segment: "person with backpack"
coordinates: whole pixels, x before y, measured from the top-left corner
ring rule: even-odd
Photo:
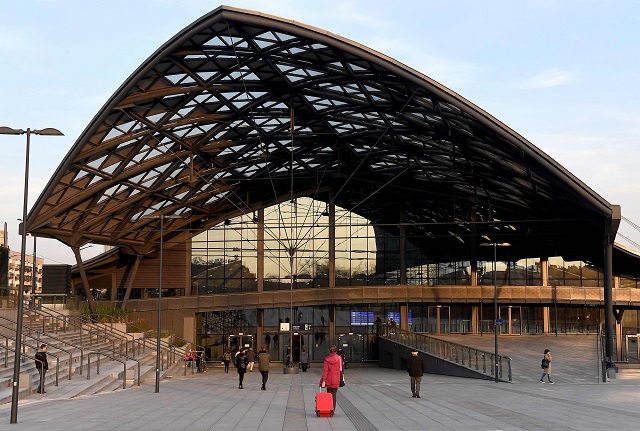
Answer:
[[[236,364],[238,375],[239,380],[239,384],[238,388],[243,390],[243,380],[247,369],[248,361],[244,349],[241,349],[236,357]]]
[[[540,379],[540,383],[544,383],[544,379],[545,375],[547,376],[549,385],[554,383],[551,379],[551,364],[552,360],[551,356],[550,351],[549,349],[545,349],[543,358],[541,364],[543,371],[542,375]]]
[[[231,361],[231,355],[229,350],[228,349],[223,353],[222,358],[222,362],[224,365],[225,374],[229,372],[229,365]]]

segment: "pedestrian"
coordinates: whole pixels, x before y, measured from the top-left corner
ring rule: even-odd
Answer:
[[[337,350],[336,345],[332,345],[329,350],[329,355],[326,356],[324,360],[324,369],[320,381],[320,387],[326,388],[328,392],[332,394],[334,411],[336,407],[336,402],[337,392],[340,384],[341,378],[342,362],[340,356],[336,354]]]
[[[48,368],[48,364],[46,351],[47,347],[46,344],[41,344],[40,349],[35,355],[35,365],[39,373],[39,383],[37,392],[43,394],[41,393],[46,393],[45,388],[45,375]]]
[[[259,354],[257,355],[259,371],[260,371],[262,378],[262,383],[261,390],[266,390],[266,384],[268,380],[268,376],[269,372],[271,357],[267,351],[267,347],[263,346]]]
[[[225,373],[228,373],[229,371],[229,364],[231,361],[231,355],[229,350],[228,349],[223,353],[222,360],[224,367]]]
[[[306,372],[309,365],[309,354],[305,351],[307,350],[303,349],[300,355],[300,366],[303,372]]]
[[[340,357],[342,362],[342,371],[343,371],[348,368],[348,362],[346,354],[344,350],[343,349],[339,349],[337,352],[337,353]]]
[[[248,367],[247,368],[249,372],[252,372],[254,366],[255,358],[255,353],[252,348],[253,347],[249,347],[248,351],[246,353],[248,363]]]
[[[541,367],[543,368],[543,372],[541,377],[540,379],[540,383],[544,383],[544,379],[545,375],[547,376],[549,385],[554,383],[551,379],[551,364],[552,360],[549,348],[544,350],[544,355],[542,360]]]
[[[243,350],[242,348],[236,358],[236,364],[238,375],[239,380],[239,384],[238,388],[243,390],[243,381],[246,371],[248,363],[244,348]]]
[[[410,357],[407,363],[407,370],[410,376],[411,384],[412,397],[416,398],[420,398],[420,386],[422,377],[424,373],[425,369],[424,361],[418,355],[417,349],[413,349]]]

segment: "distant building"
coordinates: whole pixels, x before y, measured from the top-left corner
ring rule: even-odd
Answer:
[[[8,268],[7,274],[8,278],[8,287],[12,290],[17,290],[20,283],[20,274],[21,252],[9,251]],[[33,255],[25,255],[25,271],[24,288],[25,292],[32,292],[32,287],[34,282],[33,265]],[[42,274],[44,259],[42,258],[36,258],[35,291],[35,293],[42,293]]]

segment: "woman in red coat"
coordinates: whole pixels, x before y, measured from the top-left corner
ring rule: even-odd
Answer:
[[[341,378],[340,375],[342,368],[341,360],[340,356],[336,354],[337,350],[336,346],[331,346],[329,350],[329,355],[326,356],[324,360],[324,370],[320,382],[320,387],[326,387],[327,391],[332,394],[334,411],[336,407],[336,398]]]

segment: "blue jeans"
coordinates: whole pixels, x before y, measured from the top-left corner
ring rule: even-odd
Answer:
[[[543,371],[541,378],[540,377],[541,382],[543,380],[545,375],[547,376],[549,382],[551,382],[551,377],[550,377],[551,375],[544,372]]]

